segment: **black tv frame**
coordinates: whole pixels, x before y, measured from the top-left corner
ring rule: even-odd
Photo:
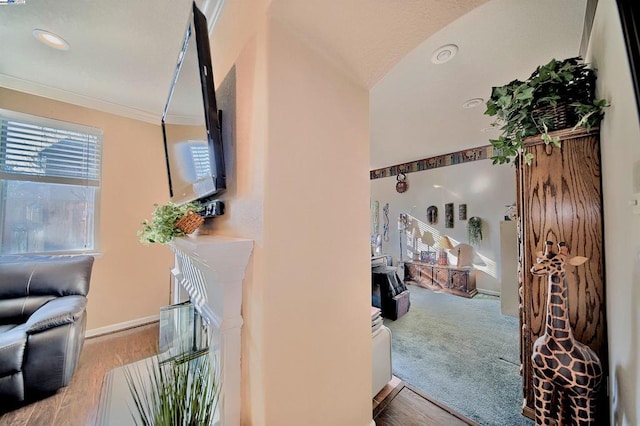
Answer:
[[[198,59],[198,64],[205,117],[205,123],[207,134],[207,142],[210,164],[210,176],[213,180],[215,191],[195,197],[192,201],[198,201],[207,200],[222,193],[226,190],[226,174],[221,127],[222,113],[217,107],[209,40],[207,20],[205,16],[198,8],[194,0],[192,4],[192,11],[185,35],[183,47],[183,52],[186,51],[187,44],[195,42]],[[165,121],[176,81],[181,70],[180,64],[178,64],[167,102],[162,115],[162,129],[170,196],[173,200],[174,194],[172,182],[170,162],[165,125]]]
[[[635,96],[638,115],[640,118],[640,29],[638,28],[640,24],[639,15],[640,17],[640,8],[638,0],[617,0],[617,4],[627,51],[631,74],[635,91]]]

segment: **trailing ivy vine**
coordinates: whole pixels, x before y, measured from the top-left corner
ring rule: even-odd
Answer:
[[[499,127],[502,133],[497,139],[489,140],[495,150],[492,164],[502,164],[512,162],[522,152],[524,145],[523,140],[527,137],[540,134],[544,143],[560,147],[559,137],[551,137],[548,131],[557,130],[554,118],[557,113],[554,108],[561,106],[566,109],[567,121],[563,128],[584,126],[588,129],[598,125],[604,115],[604,108],[608,106],[606,99],[594,99],[596,75],[594,70],[587,67],[578,56],[560,61],[553,59],[547,64],[538,67],[526,81],[514,80],[504,86],[493,87],[490,99],[486,103],[486,115],[495,116],[494,126]],[[523,157],[526,164],[530,165],[534,154],[528,153]]]
[[[482,241],[483,237],[482,230],[482,220],[478,217],[472,217],[468,219],[467,227],[468,237],[470,244],[478,244]]]

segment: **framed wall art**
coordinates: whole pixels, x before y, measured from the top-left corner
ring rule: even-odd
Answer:
[[[459,204],[458,212],[459,214],[458,220],[467,220],[467,205],[465,204]]]
[[[436,224],[438,220],[438,211],[437,207],[432,205],[432,206],[428,207],[426,212],[427,220],[429,224]]]
[[[420,254],[420,261],[425,263],[434,264],[437,262],[437,253],[434,251],[421,251]]]
[[[445,228],[453,228],[454,226],[454,204],[452,203],[448,203],[446,204],[445,205]]]

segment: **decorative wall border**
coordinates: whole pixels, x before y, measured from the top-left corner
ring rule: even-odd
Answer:
[[[373,170],[370,171],[370,180],[387,177],[396,176],[399,172],[408,173],[416,172],[463,163],[480,160],[489,159],[493,156],[493,146],[487,145],[446,154],[422,159],[414,161]]]

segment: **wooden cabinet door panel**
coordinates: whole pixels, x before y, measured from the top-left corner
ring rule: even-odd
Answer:
[[[469,280],[469,276],[468,272],[464,271],[450,271],[450,282],[452,287],[460,290],[465,291],[468,289]]]
[[[444,289],[450,288],[451,286],[449,276],[449,270],[445,268],[434,268],[433,275],[433,280],[435,284]]]
[[[518,164],[518,200],[520,227],[520,261],[519,274],[521,302],[521,342],[524,401],[523,412],[530,417],[533,413],[534,401],[531,363],[530,359],[533,342],[544,333],[546,310],[547,277],[534,277],[530,272],[539,251],[543,249],[545,241],[566,242],[570,256],[584,256],[590,259],[579,267],[567,266],[566,275],[569,292],[569,317],[575,338],[595,350],[606,370],[607,365],[604,282],[603,230],[599,138],[597,133],[559,131],[555,133],[561,137],[562,148],[550,148],[539,142],[530,142],[524,151],[535,155],[531,166]],[[606,403],[599,403],[598,410],[608,411]]]

